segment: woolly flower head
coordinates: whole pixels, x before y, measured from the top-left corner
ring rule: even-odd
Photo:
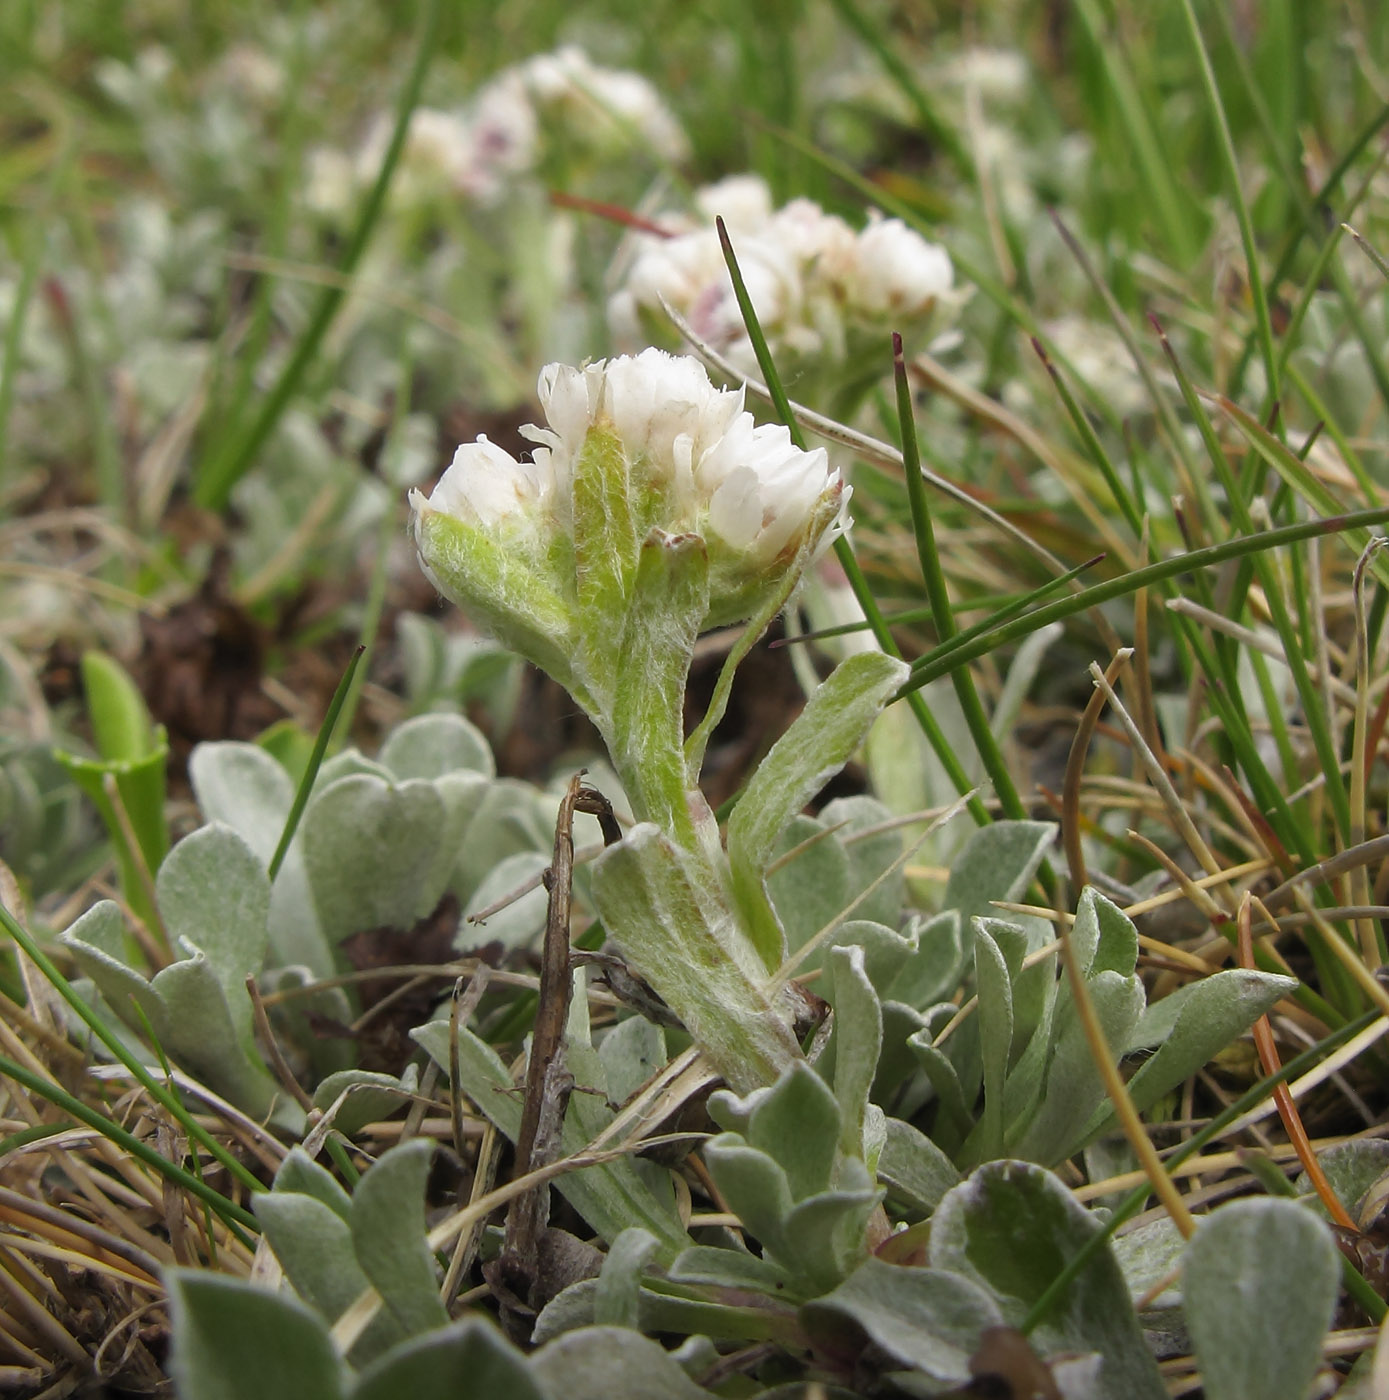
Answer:
[[[717,389],[698,360],[650,350],[581,367],[551,364],[540,373],[539,394],[547,425],[521,430],[536,445],[530,461],[520,461],[484,438],[461,447],[431,496],[410,493],[421,563],[435,584],[508,643],[573,688],[576,678],[590,696],[617,682],[609,647],[621,638],[635,597],[656,614],[666,605],[652,579],[679,572],[669,589],[695,629],[748,619],[773,596],[784,596],[810,561],[846,528],[848,490],[822,450],[797,449],[783,426],[756,425],[739,390]]]
[[[756,366],[712,220],[722,215],[733,239],[741,270],[760,323],[775,352],[842,360],[869,337],[881,338],[886,328],[928,316],[938,303],[951,297],[953,274],[948,254],[897,220],[874,217],[861,233],[808,199],[798,199],[776,210],[764,183],[752,175],[726,180],[697,193],[694,206],[707,222],[695,224],[684,215],[658,216],[655,222],[672,231],[668,238],[642,233],[630,241],[622,284],[609,301],[609,323],[618,342],[630,342],[656,330],[661,323],[663,300],[685,316],[700,337],[748,370]]]
[[[632,71],[607,69],[593,63],[582,49],[569,45],[548,54],[537,55],[515,69],[538,111],[547,118],[563,123],[572,136],[593,149],[623,149],[637,143],[645,145],[661,159],[677,163],[689,157],[689,144],[684,132],[649,80]]]

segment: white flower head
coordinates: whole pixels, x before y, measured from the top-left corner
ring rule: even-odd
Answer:
[[[467,124],[456,114],[432,108],[416,108],[411,117],[393,186],[394,196],[404,204],[416,203],[447,194],[459,187],[467,167],[470,134]],[[355,159],[356,178],[363,185],[375,180],[390,143],[395,118],[390,113],[380,113],[374,120]]]
[[[464,193],[484,204],[494,203],[503,194],[509,180],[532,169],[538,158],[539,136],[537,118],[526,87],[515,69],[504,71],[479,91],[470,107],[467,120],[467,133],[457,187]]]
[[[531,524],[538,508],[548,503],[554,483],[547,469],[548,461],[521,462],[482,435],[474,443],[461,445],[428,501],[429,507],[487,528],[513,522]],[[419,491],[411,494],[412,505],[418,510]]]
[[[945,248],[928,242],[899,219],[873,219],[858,237],[854,302],[861,313],[874,318],[919,315],[930,309],[936,301],[950,292],[953,282],[952,264]]]
[[[681,127],[662,101],[654,86],[639,73],[604,68],[593,63],[582,49],[571,45],[532,58],[515,70],[537,108],[552,119],[563,122],[572,134],[591,148],[617,150],[641,142],[662,159],[677,163],[689,157],[689,143]]]
[[[480,615],[503,638],[556,674],[555,650],[565,635],[585,636],[595,614],[602,613],[606,638],[620,637],[643,551],[655,540],[694,541],[708,570],[693,624],[711,626],[750,618],[765,600],[792,586],[809,562],[846,528],[847,489],[822,448],[803,452],[780,425],[757,425],[744,406],[743,390],[717,389],[698,360],[650,348],[637,355],[576,367],[554,364],[542,370],[538,388],[547,424],[521,430],[537,447],[525,463],[484,439],[462,446],[431,496],[410,494],[421,561],[440,589]],[[604,666],[589,655],[579,667],[597,694]]]

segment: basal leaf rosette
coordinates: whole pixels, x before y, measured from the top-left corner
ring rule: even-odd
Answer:
[[[848,490],[822,450],[801,451],[783,426],[755,425],[741,390],[718,390],[698,360],[651,350],[577,368],[552,363],[542,371],[538,387],[547,425],[521,429],[536,444],[530,461],[519,461],[484,438],[462,447],[429,499],[412,492],[416,537],[423,566],[437,587],[508,644],[564,683],[607,732],[613,705],[638,681],[622,664],[633,652],[632,628],[667,629],[683,650],[704,629],[762,616],[782,603],[810,561],[844,529]]]

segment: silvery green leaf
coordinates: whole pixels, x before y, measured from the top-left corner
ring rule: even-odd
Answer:
[[[597,1278],[585,1278],[566,1287],[540,1310],[532,1332],[531,1341],[534,1346],[539,1346],[568,1331],[593,1325]]]
[[[548,894],[539,878],[549,864],[549,857],[540,852],[519,852],[503,859],[485,876],[469,899],[455,941],[461,951],[498,940],[507,949],[522,948],[531,943],[544,928],[547,910]],[[476,922],[475,915],[509,896],[528,882],[534,882],[531,889],[481,922]]]
[[[910,1038],[925,1026],[925,1018],[913,1008],[896,1001],[886,1001],[881,1004],[883,1023],[883,1043],[872,1092],[873,1102],[882,1104],[891,1102],[906,1078],[917,1070],[918,1063],[908,1044]]]
[[[728,823],[727,844],[735,900],[756,929],[763,928],[781,944],[781,936],[764,881],[779,834],[857,749],[872,723],[907,674],[904,663],[877,651],[855,654],[841,663],[808,700],[804,708],[754,771]]]
[[[314,903],[304,856],[302,836],[296,833],[273,884],[267,920],[270,946],[269,960],[282,966],[302,966],[310,969],[318,979],[328,979],[337,973],[333,950],[326,938]]]
[[[554,1184],[598,1235],[609,1242],[629,1226],[642,1225],[662,1242],[662,1261],[673,1257],[690,1242],[671,1200],[657,1196],[631,1161],[624,1158],[560,1176]],[[484,1115],[513,1143],[519,1130],[522,1103],[513,1090],[510,1075],[493,1049],[464,1026],[458,1035],[461,1088]],[[433,1021],[410,1032],[447,1075],[449,1064],[449,1030],[446,1022]],[[561,1141],[567,1154],[586,1147],[588,1139],[567,1114]]]
[[[309,1195],[326,1205],[345,1221],[349,1219],[352,1199],[333,1175],[311,1158],[302,1148],[295,1146],[290,1150],[275,1176],[274,1191]]]
[[[1340,1255],[1325,1224],[1302,1206],[1283,1198],[1253,1198],[1225,1204],[1202,1220],[1183,1255],[1183,1293],[1187,1320],[1208,1400],[1305,1400],[1321,1361],[1322,1341],[1332,1321],[1339,1290]]]
[[[433,1332],[401,1343],[361,1373],[350,1392],[350,1400],[466,1400],[550,1400],[547,1391],[534,1378],[523,1355],[507,1342],[491,1322],[473,1315]]]
[[[963,1139],[973,1121],[954,1065],[941,1049],[934,1045],[931,1030],[928,1026],[913,1034],[907,1042],[940,1101],[940,1112],[936,1127],[937,1136],[951,1145]]]
[[[307,1306],[286,1295],[273,1293],[214,1270],[176,1268],[165,1271],[164,1280],[170,1299],[173,1344],[170,1368],[179,1395],[200,1400],[342,1400],[343,1370],[321,1318]]]
[[[1014,1160],[985,1164],[943,1198],[932,1219],[930,1265],[964,1274],[988,1291],[1001,1308],[1005,1323],[1017,1327],[1071,1258],[1101,1226],[1053,1174],[1041,1168]],[[1098,1352],[1103,1358],[1103,1393],[1115,1400],[1164,1400],[1166,1389],[1129,1302],[1122,1275],[1107,1245],[1089,1262],[1032,1335],[1039,1351]]]
[[[773,1261],[739,1249],[693,1246],[676,1257],[667,1270],[667,1276],[672,1282],[707,1285],[737,1292],[747,1290],[762,1292],[774,1297],[785,1297],[792,1282],[790,1275]]]
[[[427,713],[406,720],[393,729],[382,745],[377,761],[399,782],[411,779],[431,780],[459,770],[476,773],[489,778],[495,776],[495,764],[489,745],[480,730],[460,715],[451,713]]]
[[[132,999],[144,1012],[162,1039],[163,1005],[145,977],[126,963],[124,920],[118,904],[111,900],[101,900],[78,918],[59,938],[59,942],[71,951],[77,964],[111,1006],[127,1023],[139,1029],[139,1020],[130,1007]]]
[[[883,1029],[881,1005],[865,970],[865,953],[863,947],[852,945],[832,948],[827,955],[834,992],[835,1019],[834,1040],[834,1091],[839,1107],[839,1146],[845,1156],[865,1158],[865,1116],[882,1046]]]
[[[787,824],[774,848],[773,870],[767,877],[767,889],[787,938],[787,950],[794,953],[821,930],[833,924],[849,902],[852,873],[848,853],[818,820],[800,815]],[[822,952],[812,951],[800,965],[801,971],[810,971],[820,966]]]
[[[800,1284],[818,1295],[832,1288],[868,1256],[866,1229],[884,1194],[873,1181],[863,1163],[855,1157],[842,1162],[839,1187],[797,1203],[785,1217],[783,1228],[785,1244],[779,1257]]]
[[[633,1227],[621,1232],[611,1245],[603,1263],[594,1298],[594,1321],[599,1325],[630,1328],[639,1328],[639,1286],[642,1273],[660,1251],[660,1241],[649,1232],[639,1227]]]
[[[1359,1218],[1369,1190],[1389,1172],[1389,1143],[1381,1138],[1358,1138],[1334,1144],[1317,1152],[1317,1159],[1333,1191],[1353,1218]],[[1314,1190],[1304,1171],[1296,1182],[1298,1194],[1309,1195]],[[1323,1209],[1318,1199],[1312,1208]]]
[[[244,1031],[234,1023],[222,984],[201,951],[196,956],[168,965],[157,974],[150,985],[162,1004],[164,1014],[157,1026],[164,1049],[170,1056],[244,1110],[259,1117],[267,1113],[278,1096],[281,1100],[276,1117],[290,1115],[302,1123],[302,1111],[284,1096],[258,1056],[253,1059],[248,1044],[249,1027]],[[243,986],[242,998],[249,1000]]]
[[[645,822],[632,828],[621,843],[607,848],[593,865],[592,893],[606,928],[622,948],[629,964],[663,997],[728,1084],[737,1092],[774,1082],[782,1070],[803,1057],[789,1023],[764,989],[760,955],[693,855],[679,849],[655,826]]]
[[[381,764],[366,757],[353,745],[324,760],[316,779],[313,797],[315,800],[334,784],[349,776],[370,775],[390,784],[393,774]]]
[[[383,1300],[383,1305],[409,1336],[445,1325],[450,1320],[439,1295],[435,1263],[425,1237],[425,1190],[434,1143],[417,1139],[401,1144],[382,1155],[355,1187],[350,1227],[359,1264]]]
[[[189,776],[198,804],[208,822],[221,822],[236,831],[248,844],[267,868],[278,844],[295,792],[289,775],[278,761],[257,744],[232,741],[203,742],[194,747],[189,759]]]
[[[595,1326],[565,1333],[542,1346],[530,1359],[530,1370],[550,1394],[568,1400],[708,1400],[708,1392],[697,1386],[663,1348],[634,1331],[619,1327]]]
[[[820,824],[831,831],[848,856],[850,865],[849,894],[854,899],[881,880],[852,910],[853,918],[896,928],[901,921],[903,907],[906,901],[906,879],[901,859],[903,852],[903,834],[899,827],[888,825],[888,829],[876,829],[890,823],[894,813],[877,799],[863,794],[832,800],[817,814]]]
[[[333,1128],[350,1137],[367,1124],[388,1118],[406,1103],[411,1092],[398,1077],[377,1072],[355,1069],[347,1069],[329,1074],[316,1086],[312,1097],[314,1107],[322,1112],[328,1110],[345,1089],[352,1089],[333,1119]]]
[[[881,997],[906,963],[918,951],[916,930],[902,934],[884,924],[865,919],[853,919],[839,926],[826,942],[826,948],[855,946],[862,949],[865,975]]]
[[[1166,1282],[1167,1286],[1160,1294],[1151,1298],[1149,1309],[1170,1309],[1180,1302],[1180,1280],[1172,1278],[1179,1266],[1186,1241],[1168,1216],[1164,1214],[1149,1222],[1123,1231],[1113,1238],[1111,1248],[1124,1276],[1129,1295],[1136,1301],[1150,1295],[1157,1285]]]
[[[554,806],[550,808],[549,817],[542,819],[538,793],[528,785],[512,779],[497,779],[480,788],[473,799],[471,815],[466,828],[468,838],[458,850],[450,885],[465,903],[488,873],[507,857],[520,852],[548,852],[552,849],[554,830]]]
[[[960,1173],[937,1145],[909,1123],[890,1117],[886,1121],[886,1140],[877,1164],[878,1179],[888,1187],[889,1196],[924,1214],[932,1212],[946,1193],[961,1180]]]
[[[958,1385],[971,1381],[970,1361],[986,1328],[1002,1324],[1002,1314],[990,1295],[970,1278],[938,1269],[898,1267],[869,1257],[832,1292],[808,1305],[803,1311],[811,1328],[834,1327],[839,1318],[850,1318],[867,1337],[897,1362],[937,1380]]]
[[[370,1285],[356,1258],[350,1224],[316,1197],[277,1190],[253,1196],[252,1205],[279,1262],[295,1292],[332,1326]],[[350,1351],[354,1360],[360,1363],[375,1356],[404,1338],[405,1332],[391,1312],[381,1308]]]
[[[768,1155],[784,1171],[792,1200],[801,1200],[828,1188],[833,1180],[837,1144],[841,1137],[841,1111],[835,1095],[811,1067],[799,1063],[786,1072],[770,1090],[751,1097],[745,1137],[750,1146]]]
[[[916,936],[916,950],[910,955],[883,995],[921,1011],[950,997],[959,985],[965,965],[962,918],[958,910],[948,909],[928,919],[917,916],[907,926],[907,937]]]
[[[774,1259],[791,1268],[794,1256],[784,1233],[784,1224],[792,1209],[793,1199],[786,1173],[770,1155],[749,1145],[738,1134],[724,1133],[705,1146],[705,1162],[716,1187],[731,1209]]]
[[[994,901],[1016,901],[1023,893],[1055,838],[1056,828],[1053,824],[1028,821],[997,821],[974,832],[953,862],[943,901],[943,908],[959,911],[963,926],[967,928],[974,915],[991,915],[997,912],[992,906]]]
[[[608,1096],[612,1103],[622,1105],[665,1064],[668,1058],[664,1033],[660,1027],[640,1016],[630,1016],[609,1030],[600,1043],[598,1051],[606,1082]]]
[[[1121,1042],[1130,1049],[1158,1044],[1156,1052],[1146,1059],[1128,1082],[1129,1096],[1140,1113],[1197,1071],[1281,999],[1296,990],[1296,979],[1254,970],[1228,969],[1192,982],[1157,1003]],[[1112,1109],[1105,1105],[1097,1111],[1083,1134],[1086,1141],[1104,1131],[1112,1116]],[[1167,1007],[1167,1002],[1177,1002],[1176,1008]]]
[[[979,1128],[980,1139],[977,1150],[978,1158],[991,1159],[1002,1155],[1004,1136],[1004,1091],[1012,1042],[1013,1021],[1010,976],[1003,955],[983,919],[975,919],[974,924],[975,978],[978,1001],[977,1016],[983,1068],[984,1103]]]
[[[1104,970],[1111,970],[1126,976],[1133,973],[1138,953],[1137,931],[1132,921],[1114,904],[1093,887],[1087,887],[1081,894],[1070,933],[1071,945],[1078,964],[1089,978]]]
[[[195,831],[176,844],[161,866],[156,881],[156,899],[169,937],[176,947],[200,950],[221,986],[233,1021],[241,1038],[250,1038],[253,1011],[244,982],[262,971],[268,940],[267,917],[271,890],[264,866],[246,841],[228,826],[214,823]]]
[[[416,779],[394,786],[368,773],[342,778],[322,789],[305,811],[302,832],[306,864],[315,905],[326,936],[335,943],[360,930],[379,927],[408,928],[436,907],[447,878],[447,868],[441,869],[440,852],[446,849],[451,859],[455,847],[442,797],[432,783]]]
[[[1103,1081],[1073,1002],[1067,996],[1056,1017],[1053,1054],[1047,1068],[1041,1102],[1017,1143],[1007,1145],[1015,1155],[1047,1165],[1057,1164],[1081,1149],[1095,1133],[1085,1126],[1106,1100]],[[1112,1055],[1117,1057],[1143,1010],[1145,993],[1140,979],[1113,971],[1102,971],[1086,982],[1094,1011]]]

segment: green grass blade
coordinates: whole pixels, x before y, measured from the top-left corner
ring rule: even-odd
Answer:
[[[209,1187],[200,1179],[163,1156],[147,1143],[126,1131],[109,1118],[61,1088],[8,1058],[0,1054],[0,1074],[45,1099],[71,1117],[93,1128],[132,1156],[140,1160],[217,1212],[247,1247],[254,1248],[254,1240],[235,1227],[242,1226],[256,1233],[260,1231],[255,1216]]]
[[[968,179],[974,176],[974,163],[968,151],[951,125],[941,117],[909,66],[893,46],[890,39],[854,0],[831,0],[831,4],[840,17],[874,53],[886,72],[912,107],[923,134],[942,149],[963,177]]]
[[[1389,521],[1389,507],[1310,520],[1244,537],[1238,537],[1164,560],[1088,588],[1030,612],[1012,622],[966,638],[963,634],[912,663],[912,675],[902,688],[905,694],[947,674],[950,670],[1011,641],[1017,640],[1045,625],[1183,573],[1200,571],[1251,553],[1334,533],[1346,533],[1352,541],[1365,535],[1369,527]]]
[[[338,719],[352,686],[353,679],[367,647],[362,643],[357,646],[336,688],[320,728],[286,820],[285,825],[268,869],[269,880],[273,883],[288,851],[310,796]]]
[[[119,1038],[109,1030],[7,908],[0,904],[0,924],[79,1017],[153,1098],[173,1116],[190,1140],[196,1141],[230,1172],[233,1177],[250,1191],[263,1190],[263,1185],[240,1160],[214,1139],[177,1098],[155,1079]]]
[[[312,318],[250,427],[214,456],[199,475],[194,494],[198,505],[215,510],[224,506],[234,486],[250,467],[280,420],[311,366],[345,296],[349,282],[376,226],[408,132],[411,116],[418,102],[426,70],[437,49],[436,38],[443,0],[423,0],[424,11],[415,57],[399,102],[392,136],[375,181],[363,205],[338,269],[342,279],[324,285]]]
[[[957,633],[923,480],[911,395],[900,335],[893,333],[894,370],[905,481],[919,561],[938,637],[946,641]],[[1007,818],[1021,820],[1027,816],[1001,753],[968,668],[952,671],[951,679],[974,744]]]
[[[1150,216],[1163,231],[1171,259],[1178,266],[1190,266],[1196,259],[1199,241],[1187,215],[1197,204],[1184,193],[1166,154],[1167,146],[1152,125],[1135,77],[1114,39],[1106,34],[1102,18],[1093,0],[1073,0],[1071,10],[1098,56],[1105,84],[1113,99],[1135,163],[1138,189],[1145,195]]]
[[[720,216],[715,223],[740,309],[765,384],[779,418],[785,424],[793,442],[804,451],[807,443],[779,376],[743,278],[724,221]],[[834,552],[881,649],[888,655],[902,658],[847,539],[842,536],[834,542]],[[918,693],[905,694],[913,714],[955,788],[963,796],[974,787],[924,699]],[[976,795],[967,803],[972,817],[980,826],[989,824],[988,812]]]
[[[1236,213],[1246,264],[1247,280],[1255,313],[1258,340],[1267,378],[1267,403],[1277,402],[1281,396],[1277,354],[1275,349],[1267,295],[1259,268],[1258,253],[1252,222],[1243,192],[1238,162],[1226,115],[1209,58],[1192,5],[1191,0],[1179,0],[1197,63],[1207,102],[1215,127],[1229,195]]]

